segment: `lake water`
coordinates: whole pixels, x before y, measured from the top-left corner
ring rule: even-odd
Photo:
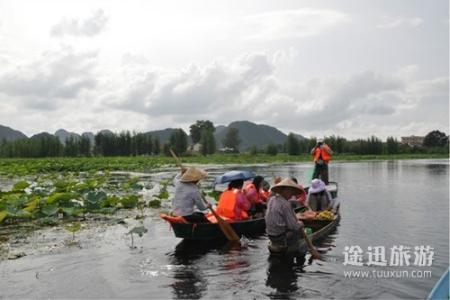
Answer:
[[[0,298],[149,298],[154,299],[181,298],[221,298],[225,299],[274,298],[335,298],[339,299],[358,298],[425,298],[437,280],[449,265],[449,160],[411,160],[403,161],[359,162],[351,163],[330,163],[330,180],[339,182],[342,218],[338,229],[316,246],[323,252],[323,260],[300,266],[284,262],[269,260],[266,236],[250,239],[240,248],[228,249],[226,245],[187,243],[175,238],[167,223],[160,220],[154,209],[144,222],[149,231],[143,238],[136,238],[137,249],[130,249],[129,244],[128,228],[118,224],[106,225],[100,222],[79,233],[77,238],[81,240],[81,247],[59,247],[61,239],[68,236],[61,228],[44,229],[31,234],[22,248],[29,255],[16,260],[0,261]],[[384,247],[388,266],[358,266],[344,265],[345,247],[358,246],[364,251],[364,263],[367,263],[367,247]],[[272,179],[274,175],[295,176],[302,182],[310,168],[310,164],[255,165],[249,168]],[[351,270],[375,272],[383,270],[405,271],[410,275],[418,271],[431,271],[431,278],[346,278],[344,273]],[[433,261],[431,267],[414,265],[414,246],[432,246]],[[389,266],[391,250],[395,246],[409,247],[409,266]],[[225,170],[218,167],[209,169],[211,174],[219,174]],[[174,173],[166,172],[162,176],[171,177]]]

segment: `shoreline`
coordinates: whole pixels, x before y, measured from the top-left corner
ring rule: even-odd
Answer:
[[[18,176],[47,173],[72,172],[117,171],[130,171],[148,173],[176,165],[172,157],[164,156],[136,156],[132,157],[74,157],[32,158],[0,158],[0,175],[8,176],[20,175]],[[215,154],[207,156],[185,156],[181,157],[182,162],[187,164],[214,165],[241,165],[291,163],[312,163],[311,156],[306,154],[292,156],[285,154],[279,154],[275,156],[264,154],[253,155],[244,153],[245,154]],[[333,156],[331,163],[336,162],[384,161],[399,160],[406,160],[449,159],[449,154],[403,154],[389,155],[385,154],[381,155],[358,155],[342,154]]]

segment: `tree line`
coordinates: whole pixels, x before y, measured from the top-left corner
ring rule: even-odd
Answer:
[[[160,138],[149,133],[140,133],[125,131],[118,133],[114,133],[107,131],[101,131],[95,135],[93,141],[86,135],[78,136],[69,136],[63,144],[56,136],[48,134],[41,134],[31,138],[9,141],[4,140],[0,141],[0,157],[49,157],[66,156],[70,157],[107,156],[128,156],[157,155],[161,154],[170,155],[169,149],[173,149],[178,155],[187,155],[189,145],[197,145],[200,153],[204,155],[212,154],[217,152],[217,147],[214,135],[215,127],[210,120],[198,120],[189,127],[189,135],[182,129],[174,129],[167,142],[161,145]],[[436,130],[427,134],[423,142],[423,147],[413,147],[400,143],[395,137],[388,137],[385,142],[375,136],[365,139],[349,140],[340,136],[327,136],[324,141],[332,148],[335,153],[344,154],[369,155],[413,153],[448,153],[448,136],[444,133]],[[290,132],[284,144],[278,144],[270,143],[263,148],[258,148],[255,144],[246,150],[253,155],[264,153],[270,155],[276,155],[283,152],[292,155],[307,154],[316,145],[316,138],[301,138]],[[227,152],[238,153],[241,141],[238,129],[229,127],[222,142]]]

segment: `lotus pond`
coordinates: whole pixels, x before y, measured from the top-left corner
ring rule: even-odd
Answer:
[[[224,298],[229,299],[279,298],[394,299],[425,298],[438,278],[448,266],[448,192],[449,160],[372,161],[345,163],[334,162],[330,168],[331,178],[339,183],[339,196],[342,202],[342,220],[336,231],[316,245],[324,260],[301,266],[269,260],[266,236],[244,240],[240,248],[228,248],[224,245],[211,243],[189,243],[175,238],[168,224],[159,218],[160,213],[169,210],[171,197],[174,191],[171,181],[178,169],[173,165],[156,167],[148,172],[136,173],[112,170],[108,171],[90,170],[86,171],[32,172],[24,175],[3,173],[0,178],[2,222],[0,228],[0,298],[109,298],[200,299]],[[402,271],[431,271],[431,277],[415,278],[381,278],[377,279],[345,278],[345,272],[356,270],[369,271],[390,271],[396,268],[365,265],[359,267],[344,265],[345,246],[358,245],[365,249],[372,246],[384,246],[388,255],[392,246],[401,245],[411,248],[422,245],[429,245],[435,250],[431,267],[415,267],[411,257],[411,265],[398,268]],[[304,176],[311,167],[311,163],[248,165],[244,167],[273,180],[273,176],[294,176],[304,183]],[[212,179],[217,175],[241,165],[204,165],[210,175],[202,185],[203,191],[210,192]],[[433,222],[429,222],[430,210],[423,207],[433,208]]]

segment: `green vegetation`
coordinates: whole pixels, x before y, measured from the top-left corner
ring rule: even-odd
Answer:
[[[60,173],[64,174],[72,172],[74,173],[83,172],[91,173],[99,171],[124,171],[151,172],[158,168],[176,166],[172,157],[160,156],[140,156],[138,157],[115,157],[61,158],[0,158],[0,175],[7,176],[21,176],[37,174]],[[310,162],[312,157],[308,154],[290,155],[281,152],[276,155],[260,153],[242,153],[240,154],[217,154],[205,156],[190,156],[182,157],[183,163],[210,164],[245,164],[268,163],[281,163]],[[386,154],[374,155],[335,154],[332,161],[384,160],[407,159],[449,158],[448,152],[436,153],[432,152],[428,153],[423,153]]]
[[[51,225],[61,219],[69,221],[74,221],[82,217],[87,213],[111,214],[120,209],[133,209],[137,207],[141,210],[141,217],[144,218],[143,207],[156,207],[156,202],[148,203],[141,201],[142,197],[139,193],[143,188],[143,184],[140,184],[137,178],[126,178],[119,181],[108,173],[104,173],[82,174],[69,173],[64,175],[56,173],[30,176],[28,180],[21,180],[15,183],[10,191],[0,191],[0,224],[5,223],[11,224],[23,221],[36,220],[42,220],[44,226],[47,222]],[[158,197],[159,201],[169,198],[166,187],[167,183],[163,183],[163,187]],[[69,225],[65,228],[72,233],[76,232],[75,227]],[[45,220],[54,220],[49,223]]]

